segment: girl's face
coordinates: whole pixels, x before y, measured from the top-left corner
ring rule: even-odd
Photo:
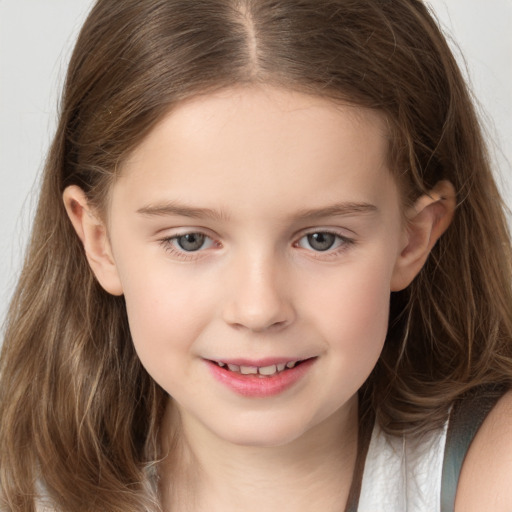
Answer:
[[[185,424],[232,442],[253,445],[277,445],[292,441],[330,418],[341,417],[354,403],[356,394],[377,361],[386,337],[390,291],[395,288],[396,263],[407,242],[397,187],[386,164],[388,145],[385,122],[378,113],[351,106],[339,106],[325,99],[274,88],[235,88],[184,102],[168,115],[132,154],[112,192],[108,227],[112,254],[121,289],[125,296],[132,336],[138,354],[147,371],[174,399]]]

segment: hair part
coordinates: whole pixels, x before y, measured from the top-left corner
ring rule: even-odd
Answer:
[[[60,121],[45,167],[40,198],[24,268],[10,308],[0,368],[0,500],[11,511],[33,511],[39,482],[59,511],[137,511],[159,510],[156,462],[161,456],[159,430],[167,394],[152,380],[138,360],[130,336],[123,297],[110,296],[97,284],[62,204],[64,187],[75,183],[85,191],[92,206],[106,214],[109,191],[127,157],[167,113],[185,99],[236,85],[269,84],[381,111],[389,124],[391,166],[410,203],[442,179],[450,180],[457,192],[458,206],[453,224],[435,247],[423,270],[408,289],[392,294],[389,332],[381,358],[361,391],[365,412],[372,413],[388,433],[419,433],[443,423],[451,403],[472,387],[492,382],[509,384],[512,376],[510,245],[501,199],[493,179],[479,125],[464,80],[440,31],[424,4],[417,0],[182,0],[98,0],[84,24],[71,59],[60,109]]]

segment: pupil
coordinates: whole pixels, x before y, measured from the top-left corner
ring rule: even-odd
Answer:
[[[204,244],[205,236],[199,233],[193,233],[189,234],[183,235],[177,238],[178,245],[185,251],[196,251],[200,249]]]
[[[308,236],[308,242],[312,248],[318,251],[325,251],[329,249],[334,245],[335,239],[335,235],[330,233],[314,233],[309,235]]]

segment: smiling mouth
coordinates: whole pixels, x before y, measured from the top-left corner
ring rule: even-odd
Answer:
[[[281,363],[265,366],[249,366],[232,364],[225,363],[221,361],[210,361],[213,363],[227,371],[243,375],[255,375],[263,377],[270,377],[286,371],[287,370],[292,369],[311,358],[308,359],[291,361],[285,363]]]

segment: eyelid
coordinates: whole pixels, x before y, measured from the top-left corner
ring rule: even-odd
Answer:
[[[322,226],[317,226],[303,229],[299,230],[294,237],[297,241],[298,240],[306,236],[318,233],[325,233],[334,235],[342,239],[347,240],[353,240],[357,234],[355,232],[347,228],[334,227]]]

